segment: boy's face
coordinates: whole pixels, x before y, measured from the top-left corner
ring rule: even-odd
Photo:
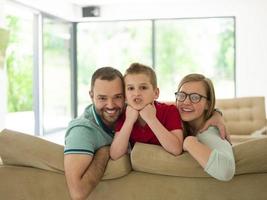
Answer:
[[[144,74],[130,74],[125,77],[124,82],[125,80],[125,92],[127,104],[133,107],[134,109],[139,110],[143,109],[145,106],[151,103],[156,99],[158,98],[159,94],[159,89],[157,88],[154,89],[151,83],[150,78],[150,77]]]

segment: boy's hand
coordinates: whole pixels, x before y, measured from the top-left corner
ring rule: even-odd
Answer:
[[[152,105],[153,104],[150,104],[146,105],[140,112],[139,110],[140,115],[144,121],[148,122],[149,120],[153,120],[156,116],[156,109],[154,104]]]
[[[128,105],[126,108],[126,113],[125,111],[126,119],[127,120],[132,123],[135,123],[138,118],[139,114],[139,112],[130,106]]]

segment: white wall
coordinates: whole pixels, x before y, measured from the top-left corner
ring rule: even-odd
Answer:
[[[82,16],[81,15],[81,11],[80,7],[75,5],[71,3],[66,0],[12,0],[14,1],[9,1],[12,2],[19,3],[19,4],[27,6],[38,11],[41,11],[48,14],[70,21],[74,21],[74,18]]]

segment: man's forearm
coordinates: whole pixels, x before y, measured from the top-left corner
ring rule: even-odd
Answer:
[[[109,158],[109,146],[104,146],[99,149],[94,156],[92,161],[90,165],[85,172],[82,177],[83,183],[84,183],[83,187],[85,190],[86,196],[88,197],[89,195],[100,181],[104,174]]]

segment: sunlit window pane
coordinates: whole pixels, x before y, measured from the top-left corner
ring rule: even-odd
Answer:
[[[6,128],[34,134],[34,124],[33,101],[33,14],[29,12],[21,7],[17,7],[13,5],[6,5],[5,10],[5,23],[9,31],[9,41],[6,56],[7,84],[7,110],[8,114],[6,116]]]
[[[156,21],[156,71],[158,75],[158,80],[161,91],[160,99],[167,100],[174,100],[174,93],[177,89],[178,84],[181,79],[184,76],[190,73],[202,73],[213,80],[215,87],[217,98],[221,98],[234,97],[235,90],[234,57],[234,18],[227,18],[208,18],[188,19],[166,20],[160,20]]]
[[[43,38],[44,44],[44,58],[43,81],[43,90],[44,94],[43,98],[44,106],[44,119],[43,123],[44,129],[44,133],[47,133],[59,130],[66,127],[71,118],[71,103],[70,86],[71,88],[70,79],[70,24],[58,20],[45,18],[44,21],[43,30],[44,34]]]

